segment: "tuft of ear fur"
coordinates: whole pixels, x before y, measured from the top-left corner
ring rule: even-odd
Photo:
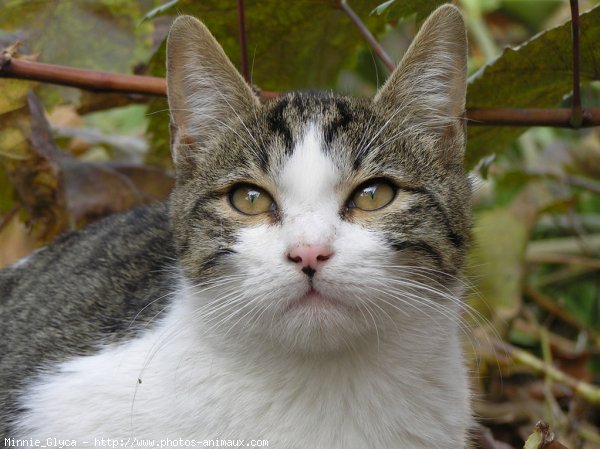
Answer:
[[[175,163],[178,166],[190,160],[190,155],[186,154],[186,149],[190,147],[190,142],[204,147],[227,128],[229,122],[259,104],[258,99],[225,54],[222,48],[204,24],[192,16],[180,16],[173,23],[167,41],[167,92],[172,124],[172,150]]]
[[[409,129],[420,136],[435,143],[450,136],[463,133],[462,118],[465,106],[467,70],[467,41],[464,21],[457,7],[450,5],[443,5],[434,11],[424,23],[398,66],[376,95],[374,101],[387,117],[400,127]]]

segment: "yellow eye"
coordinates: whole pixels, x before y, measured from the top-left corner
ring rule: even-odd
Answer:
[[[264,190],[258,187],[246,184],[242,184],[235,187],[230,193],[230,204],[238,211],[247,215],[255,215],[275,210],[275,204],[271,196]]]
[[[386,206],[392,202],[396,193],[396,189],[389,183],[381,181],[375,181],[370,184],[364,185],[358,188],[353,194],[349,203],[350,208],[355,207],[365,211],[372,211],[380,209]]]

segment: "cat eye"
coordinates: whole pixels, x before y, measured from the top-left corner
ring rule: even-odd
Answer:
[[[270,195],[265,190],[253,185],[245,184],[235,186],[230,192],[229,197],[230,202],[234,209],[246,215],[256,215],[274,211],[276,207],[275,203]]]
[[[396,194],[396,188],[390,182],[383,180],[374,181],[364,184],[354,191],[348,203],[348,208],[357,208],[366,211],[374,211],[383,208],[392,202]]]

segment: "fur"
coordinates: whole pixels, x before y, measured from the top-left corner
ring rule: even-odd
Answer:
[[[168,94],[173,123],[173,152],[178,182],[168,203],[110,218],[82,232],[71,234],[22,263],[0,272],[0,305],[2,314],[0,394],[0,430],[11,438],[76,439],[79,446],[93,446],[94,438],[153,440],[145,446],[157,446],[161,440],[264,439],[275,448],[465,448],[471,419],[467,378],[460,347],[462,282],[460,278],[469,241],[470,188],[462,164],[465,137],[461,117],[465,105],[466,43],[463,20],[455,7],[442,6],[428,19],[398,68],[372,101],[321,94],[291,93],[261,105],[205,27],[197,20],[183,15],[175,21],[168,40]],[[231,203],[231,190],[241,184],[258,186],[273,197],[273,209],[258,215],[241,214]],[[360,186],[380,180],[395,185],[395,195],[387,206],[371,212],[352,207],[350,199]],[[328,258],[309,277],[289,255],[301,246],[329,248]]]

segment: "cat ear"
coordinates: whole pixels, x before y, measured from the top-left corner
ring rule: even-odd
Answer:
[[[190,142],[203,146],[222,133],[228,126],[229,121],[258,106],[258,99],[225,54],[222,48],[203,23],[191,16],[180,16],[173,23],[167,41],[167,88],[172,127],[172,150],[176,165],[190,158],[185,154]]]
[[[467,43],[465,25],[460,11],[452,5],[443,5],[433,12],[423,25],[398,66],[376,95],[374,101],[383,110],[385,115],[401,128],[409,128],[420,135],[432,137],[436,140],[458,133],[463,134],[462,116],[465,108],[467,65]]]

